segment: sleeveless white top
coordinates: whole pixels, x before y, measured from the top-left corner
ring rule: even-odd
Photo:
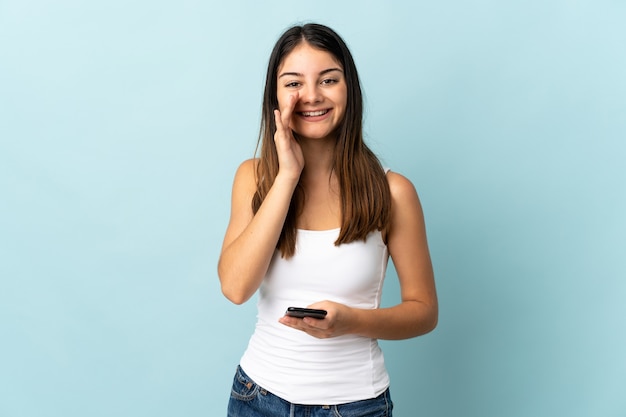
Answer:
[[[283,259],[277,250],[259,291],[257,325],[240,363],[246,373],[260,386],[291,403],[313,405],[332,405],[373,398],[382,393],[389,385],[389,377],[385,367],[383,355],[377,340],[355,335],[347,335],[325,339],[318,339],[277,322],[289,306],[304,307],[318,301],[328,300],[363,309],[379,308],[382,288],[388,261],[388,251],[379,231],[370,233],[366,241],[358,241],[334,246],[340,229],[321,231],[298,230],[295,255],[289,259]]]

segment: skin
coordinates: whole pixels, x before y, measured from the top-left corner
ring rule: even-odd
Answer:
[[[279,68],[277,95],[280,109],[275,111],[277,130],[274,137],[279,159],[279,172],[270,191],[256,214],[252,213],[251,202],[256,188],[254,175],[257,160],[247,160],[239,166],[234,180],[231,204],[231,217],[226,232],[218,265],[218,271],[223,293],[228,299],[237,304],[247,301],[259,288],[271,261],[294,190],[299,180],[307,195],[307,203],[297,221],[297,228],[313,230],[325,230],[341,227],[339,189],[332,168],[332,160],[336,128],[341,122],[345,111],[347,91],[342,67],[332,55],[303,43],[286,56]],[[388,249],[399,278],[401,293],[401,302],[393,307],[374,309],[358,309],[328,300],[321,300],[307,307],[328,310],[326,319],[282,317],[280,323],[319,338],[327,338],[347,334],[355,334],[378,339],[405,339],[430,332],[437,325],[438,307],[433,272],[428,248],[422,208],[413,184],[401,174],[389,172],[387,176],[391,192],[391,223],[387,233]],[[293,132],[298,134],[297,141]]]

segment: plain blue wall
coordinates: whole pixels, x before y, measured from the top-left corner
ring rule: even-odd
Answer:
[[[384,343],[397,416],[466,417],[626,417],[626,169],[626,53],[626,4],[616,0],[345,2],[269,2],[0,0],[0,417],[224,416],[232,375],[254,324],[255,304],[230,305],[220,293],[215,267],[228,215],[231,180],[238,163],[254,153],[265,65],[274,40],[287,26],[300,21],[318,21],[334,27],[347,40],[357,61],[366,95],[368,141],[388,166],[413,179],[424,204],[441,305],[440,326],[430,335],[407,341]],[[384,304],[396,303],[399,291],[392,268],[385,289]]]

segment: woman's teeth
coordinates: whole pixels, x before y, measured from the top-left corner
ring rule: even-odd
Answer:
[[[327,110],[319,110],[321,111],[305,112],[301,112],[302,115],[306,117],[310,117],[321,116],[327,113],[329,111]]]

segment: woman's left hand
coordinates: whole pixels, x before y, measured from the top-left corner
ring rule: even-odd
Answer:
[[[350,333],[352,312],[351,308],[342,304],[330,301],[323,301],[307,306],[309,308],[326,310],[328,315],[323,319],[316,319],[311,317],[299,318],[291,317],[286,315],[280,318],[279,322],[287,326],[304,332],[319,339],[335,337]]]

